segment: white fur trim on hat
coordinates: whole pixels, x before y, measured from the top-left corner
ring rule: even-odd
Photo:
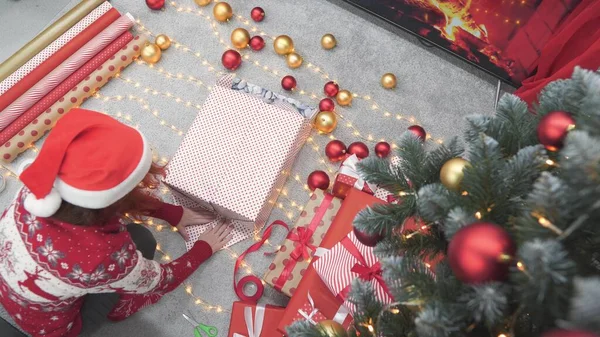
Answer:
[[[57,177],[55,181],[54,186],[62,198],[64,200],[74,205],[91,209],[99,209],[104,208],[116,202],[125,196],[135,188],[144,178],[149,171],[152,163],[152,151],[144,136],[140,133],[143,143],[143,152],[137,166],[127,178],[116,186],[106,190],[94,191],[80,189],[72,186]]]
[[[62,201],[61,197],[57,190],[53,188],[49,194],[45,198],[37,199],[33,193],[27,195],[24,201],[24,208],[30,213],[38,217],[46,218],[51,216],[57,212],[61,205]]]

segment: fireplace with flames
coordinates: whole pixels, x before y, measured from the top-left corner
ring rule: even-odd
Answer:
[[[507,83],[517,86],[535,71],[540,52],[545,44],[563,21],[582,0],[346,0],[444,49],[490,73]]]

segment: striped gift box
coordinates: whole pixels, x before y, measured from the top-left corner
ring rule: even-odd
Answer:
[[[381,265],[378,259],[373,252],[373,248],[363,245],[356,237],[353,231],[313,263],[314,268],[324,282],[334,295],[344,302],[344,306],[348,308],[350,312],[354,312],[355,306],[347,300],[348,294],[351,289],[351,284],[354,279],[359,278],[371,282],[374,288],[376,296],[382,303],[387,304],[392,303],[393,299],[388,290],[382,277]]]

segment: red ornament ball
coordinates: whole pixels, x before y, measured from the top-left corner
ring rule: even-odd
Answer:
[[[383,142],[378,142],[375,146],[375,152],[377,156],[381,158],[385,158],[390,154],[391,148],[390,144],[382,141]]]
[[[338,140],[332,140],[326,145],[325,149],[325,153],[328,159],[333,162],[337,162],[342,160],[345,158],[347,149],[345,144],[342,142]]]
[[[411,126],[407,129],[410,131],[422,141],[425,141],[426,137],[426,132],[423,127],[422,127],[418,125],[412,125],[414,126]]]
[[[263,20],[265,16],[265,14],[264,10],[260,7],[254,7],[251,11],[251,17],[255,22],[259,22]]]
[[[448,248],[448,261],[456,277],[464,283],[475,284],[492,281],[501,281],[505,280],[508,274],[510,264],[500,258],[511,257],[515,254],[515,245],[508,233],[505,229],[493,223],[477,222],[462,228],[456,233],[450,242]]]
[[[319,104],[319,111],[334,111],[335,107],[335,105],[332,99],[328,98],[325,98],[321,100]]]
[[[368,146],[361,142],[354,142],[348,146],[348,148],[347,152],[350,154],[355,154],[360,160],[369,156],[369,151]]]
[[[565,137],[566,138],[567,134],[575,125],[575,121],[568,112],[560,111],[553,111],[541,118],[537,128],[537,133],[539,141],[550,151],[556,151],[562,148]]]
[[[150,9],[155,10],[159,10],[163,8],[165,3],[165,0],[146,0],[146,4]]]
[[[261,37],[259,36],[255,36],[250,39],[249,44],[252,50],[257,51],[261,50],[264,48],[265,44],[264,39]]]
[[[339,90],[339,85],[336,83],[332,81],[330,81],[326,83],[324,87],[324,93],[329,97],[334,97],[338,94]]]
[[[380,233],[374,234],[368,234],[359,230],[355,227],[353,227],[353,231],[355,235],[359,242],[369,247],[373,247],[382,240],[383,240],[384,236],[384,235]]]
[[[328,188],[330,184],[330,179],[326,172],[319,170],[311,172],[307,179],[307,183],[310,189],[312,190],[319,189],[324,190],[328,189]]]
[[[542,337],[600,337],[596,334],[590,332],[578,330],[572,330],[554,329],[543,334]]]
[[[296,88],[297,83],[295,78],[293,76],[289,75],[282,77],[282,79],[281,84],[283,89],[289,91],[290,91]]]
[[[234,70],[238,68],[241,64],[242,60],[241,56],[238,51],[232,50],[228,50],[223,53],[222,58],[222,62],[223,66],[229,70]]]

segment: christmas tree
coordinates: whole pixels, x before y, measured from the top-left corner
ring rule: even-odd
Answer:
[[[456,138],[431,150],[409,132],[401,136],[397,153],[399,165],[391,165],[386,159],[370,158],[361,162],[360,169],[366,180],[377,184],[395,194],[400,202],[364,209],[355,220],[355,229],[367,235],[385,234],[385,238],[374,247],[383,265],[383,277],[396,302],[384,305],[378,301],[369,282],[354,280],[350,299],[357,307],[349,336],[402,336],[435,337],[461,336],[586,337],[600,335],[600,74],[577,68],[571,79],[552,82],[544,89],[532,111],[516,96],[504,95],[494,116],[473,116],[468,118],[463,147]],[[330,331],[301,321],[288,328],[290,336],[330,336]],[[406,230],[403,226],[409,220],[418,222],[415,230]]]

